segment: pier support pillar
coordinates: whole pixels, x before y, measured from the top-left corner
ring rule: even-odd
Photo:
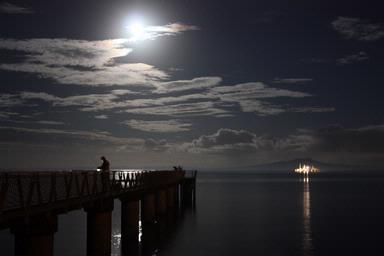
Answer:
[[[155,194],[148,194],[143,198],[142,203],[142,210],[141,214],[143,226],[145,224],[154,224],[156,221],[156,201]]]
[[[54,234],[57,230],[57,215],[47,215],[43,216],[32,217],[26,222],[11,228],[11,232],[15,235],[15,256],[53,256]]]
[[[179,209],[180,201],[180,184],[178,184],[173,188],[174,190],[174,205],[175,205],[177,209]]]
[[[167,207],[169,208],[173,208],[175,204],[175,200],[174,196],[175,190],[173,187],[168,187],[166,191],[167,195]]]
[[[182,203],[183,207],[185,207],[193,205],[194,199],[194,189],[195,191],[194,185],[194,181],[191,179],[185,179],[181,186],[182,187],[181,191],[182,197]]]
[[[134,255],[138,254],[139,238],[139,216],[140,206],[139,201],[133,201],[121,200],[121,242],[122,254],[123,256],[128,255]]]
[[[113,199],[108,200],[102,200],[96,203],[91,206],[84,208],[87,213],[87,256],[111,256],[111,245],[112,223]]]
[[[167,191],[164,189],[157,191],[156,199],[157,213],[158,217],[160,217],[166,214],[167,210]]]
[[[156,235],[156,228],[157,224],[156,213],[156,195],[153,193],[149,193],[151,194],[146,194],[142,200],[141,207],[141,212],[142,234],[142,245],[144,250],[150,250],[155,247]]]

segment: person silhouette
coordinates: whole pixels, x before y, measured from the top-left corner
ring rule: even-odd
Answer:
[[[102,161],[102,165],[97,168],[100,169],[102,173],[101,174],[102,188],[103,192],[107,191],[108,190],[110,177],[109,178],[110,165],[109,161],[103,156],[100,158]]]
[[[104,172],[107,171],[111,170],[110,169],[110,164],[108,160],[103,156],[100,158],[102,161],[102,165],[97,168]]]

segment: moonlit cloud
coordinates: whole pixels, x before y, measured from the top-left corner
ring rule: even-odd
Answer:
[[[37,121],[38,124],[49,125],[62,125],[66,124],[64,122],[56,121],[40,120],[42,121]]]
[[[292,84],[300,84],[310,82],[314,80],[311,78],[276,78],[272,81],[275,83]]]
[[[159,83],[157,86],[157,90],[153,92],[158,93],[166,93],[183,91],[194,90],[203,89],[213,87],[219,84],[222,80],[220,77],[198,77],[200,78],[195,78],[191,80],[180,80],[168,82]]]
[[[192,125],[192,124],[188,123],[184,123],[178,120],[168,120],[152,121],[148,121],[131,119],[123,122],[121,123],[128,126],[133,129],[139,130],[147,132],[168,133],[173,133],[178,132],[189,131]]]
[[[96,86],[101,85],[141,85],[152,86],[151,84],[168,78],[168,74],[150,65],[143,63],[115,63],[116,58],[126,56],[133,50],[127,46],[128,39],[118,39],[98,41],[93,41],[62,39],[30,39],[26,40],[0,39],[0,49],[10,50],[14,50],[25,53],[25,61],[18,63],[6,63],[0,64],[0,69],[18,72],[34,73],[39,75],[44,78],[52,79],[58,83]]]
[[[361,51],[355,54],[347,55],[343,57],[336,60],[338,65],[344,65],[353,64],[353,63],[365,61],[369,59],[369,57],[367,53],[363,51]]]
[[[285,112],[289,112],[289,108],[269,103],[266,99],[279,98],[298,98],[311,97],[312,95],[305,93],[296,91],[281,89],[270,87],[265,84],[261,82],[255,82],[251,83],[238,84],[233,86],[222,86],[216,87],[212,89],[212,95],[219,97],[222,101],[227,102],[238,103],[244,112],[253,112],[262,116],[279,114]]]
[[[3,119],[7,119],[13,116],[18,116],[19,114],[20,113],[5,111],[0,111],[0,118]]]
[[[104,120],[109,118],[109,116],[107,115],[97,115],[93,117],[96,119],[100,119]]]
[[[313,137],[313,142],[309,150],[333,153],[338,152],[364,154],[384,154],[384,125],[377,125],[365,126],[357,128],[345,128],[340,125],[332,125],[316,130],[305,131],[307,135]]]
[[[170,23],[170,24],[163,26],[150,26],[146,27],[146,29],[147,31],[156,33],[175,34],[188,31],[195,30],[199,30],[199,28],[197,26],[180,23]]]
[[[70,66],[74,67],[79,66],[92,68],[93,67],[98,67],[113,63],[114,58],[126,56],[133,50],[127,46],[127,39],[115,39],[96,41],[76,40],[61,38],[56,38],[52,39],[48,38],[44,38],[40,39],[27,39],[23,40],[11,39],[0,39],[0,48],[6,50],[14,50],[26,53],[27,63],[41,63],[47,65],[51,65]]]
[[[196,26],[180,23],[170,23],[170,24],[162,26],[146,26],[139,24],[132,24],[126,28],[130,29],[133,34],[131,38],[128,39],[133,42],[137,41],[146,40],[151,40],[164,36],[172,36],[188,31],[198,30],[200,29]]]
[[[203,135],[189,143],[184,144],[182,148],[192,153],[214,153],[218,154],[222,153],[231,154],[248,154],[258,152],[275,152],[289,150],[298,151],[302,151],[311,145],[312,141],[311,137],[307,135],[291,135],[284,137],[276,137],[264,135],[258,135],[252,132],[245,130],[236,130],[225,128],[221,128],[215,133],[207,135]]]
[[[22,103],[24,102],[20,99],[16,97],[18,96],[11,94],[0,94],[0,107],[2,108],[16,106],[24,104]]]
[[[215,116],[219,117],[223,115],[230,114],[231,112],[227,110],[221,109],[219,103],[209,102],[200,102],[196,103],[187,103],[167,105],[154,107],[149,107],[129,109],[125,110],[126,113],[145,115],[156,116],[156,115],[161,116],[181,116],[179,117],[188,116]]]
[[[9,130],[13,131],[30,133],[43,134],[56,135],[86,140],[93,141],[107,142],[116,145],[124,145],[139,146],[143,146],[146,140],[135,138],[125,138],[112,136],[109,132],[95,131],[70,130],[54,129],[36,129],[32,128],[16,127],[0,126],[0,130]]]
[[[363,19],[351,17],[339,17],[332,22],[333,28],[343,36],[347,39],[353,39],[361,41],[375,41],[380,39],[384,37],[384,25],[380,23],[371,22],[371,21]]]
[[[4,3],[0,3],[0,13],[15,14],[32,14],[33,12],[33,10],[29,8],[20,6],[6,2],[2,2]]]
[[[164,96],[156,91],[149,99],[148,95],[135,94],[128,90],[113,90],[109,93],[97,94],[88,94],[65,97],[60,97],[42,92],[22,92],[19,97],[12,95],[7,96],[22,102],[26,101],[39,100],[49,102],[55,107],[64,107],[73,106],[78,107],[82,111],[94,111],[111,110],[115,109],[116,111],[142,115],[177,116],[185,115],[190,116],[205,116],[209,115],[219,117],[224,117],[233,116],[236,106],[240,107],[241,112],[251,112],[261,116],[275,115],[287,112],[328,112],[333,110],[329,107],[316,107],[312,106],[292,107],[288,105],[273,104],[269,102],[270,99],[279,98],[300,98],[311,97],[312,95],[305,93],[296,91],[274,88],[259,82],[241,84],[230,86],[212,86],[222,80],[218,78],[209,78],[199,79],[200,78],[186,81],[174,81],[179,87],[174,88],[174,84],[167,87],[167,93],[184,93],[180,95]],[[127,95],[134,95],[136,99],[126,99]],[[189,92],[193,89],[200,90],[198,93]]]
[[[144,145],[144,149],[148,151],[162,152],[166,151],[171,147],[166,140],[162,140],[146,139]]]
[[[282,97],[297,98],[310,97],[310,94],[296,91],[281,89],[270,87],[265,84],[261,82],[251,82],[249,83],[245,83],[239,84],[232,86],[222,86],[213,88],[212,91],[214,94],[220,96],[224,100],[232,101],[236,101],[254,99],[260,99]]]
[[[319,113],[334,112],[336,109],[333,107],[301,107],[299,108],[291,108],[290,110],[291,112],[304,113]]]

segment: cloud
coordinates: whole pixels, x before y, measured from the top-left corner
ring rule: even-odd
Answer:
[[[97,115],[93,117],[96,119],[104,119],[104,120],[109,118],[109,116],[107,115]]]
[[[180,23],[171,23],[164,26],[148,26],[144,29],[149,32],[157,33],[160,35],[171,35],[180,33],[193,30],[199,30],[199,28],[197,26]]]
[[[279,83],[292,84],[298,84],[305,83],[313,81],[313,79],[311,78],[276,78],[272,81],[275,83]]]
[[[148,121],[131,119],[123,122],[121,123],[128,126],[133,129],[139,130],[147,132],[168,133],[173,133],[178,132],[189,131],[192,124],[188,123],[183,123],[177,120],[172,120]]]
[[[367,126],[358,128],[345,128],[339,125],[333,125],[314,131],[308,131],[307,134],[313,137],[314,142],[311,146],[312,150],[327,152],[344,152],[364,154],[375,153],[384,153],[384,125]]]
[[[19,114],[20,113],[5,111],[0,111],[0,119],[7,119],[13,116],[18,116]]]
[[[141,147],[145,144],[145,140],[136,138],[130,138],[118,137],[112,136],[109,132],[95,131],[70,130],[54,129],[38,129],[30,128],[16,127],[0,126],[0,130],[9,130],[19,132],[55,135],[86,140],[91,141],[95,141],[111,143],[114,145],[128,145],[137,147]]]
[[[215,133],[208,135],[203,135],[189,143],[185,143],[182,148],[187,151],[193,153],[214,153],[219,154],[223,153],[230,154],[249,154],[257,152],[270,152],[293,151],[304,151],[312,142],[312,138],[307,135],[290,135],[284,138],[262,135],[260,136],[252,132],[244,130],[236,130],[225,128],[221,128]]]
[[[235,130],[226,128],[222,128],[213,134],[203,135],[182,146],[181,149],[191,153],[238,154],[265,154],[279,154],[279,155],[295,153],[305,155],[320,155],[337,156],[346,155],[350,157],[357,155],[360,157],[367,157],[381,155],[384,153],[384,125],[379,125],[365,126],[357,128],[345,128],[339,125],[332,125],[316,130],[299,130],[295,133],[280,137],[264,134],[260,135],[246,130]]]
[[[54,121],[40,120],[42,121],[37,121],[38,124],[51,125],[64,125],[65,123],[58,121]]]
[[[220,97],[224,100],[233,101],[237,101],[253,99],[278,98],[276,97],[299,98],[310,97],[310,94],[296,91],[281,89],[270,87],[265,84],[261,82],[251,82],[247,83],[238,84],[233,86],[222,86],[216,87],[212,89],[212,93]]]
[[[171,145],[169,145],[167,141],[163,139],[163,140],[146,139],[144,145],[144,149],[148,151],[158,151],[156,152],[162,151],[160,152],[167,151],[169,148],[170,150]]]
[[[280,114],[286,112],[322,112],[331,111],[335,110],[331,108],[309,106],[297,107],[290,107],[289,105],[273,104],[269,102],[270,99],[279,98],[303,98],[313,96],[307,93],[270,87],[260,82],[247,83],[230,86],[212,86],[222,80],[219,78],[198,78],[182,82],[176,81],[172,86],[163,87],[169,93],[177,93],[182,95],[173,95],[165,97],[158,93],[150,94],[144,94],[132,93],[128,90],[113,90],[109,93],[99,94],[92,94],[78,95],[66,97],[60,97],[41,92],[23,92],[19,95],[22,101],[31,100],[42,100],[48,102],[57,107],[63,107],[72,106],[79,107],[79,111],[98,111],[115,109],[116,111],[143,115],[178,116],[186,115],[187,116],[207,116],[209,115],[219,117],[232,116],[235,111],[248,112],[252,112],[258,115],[263,116]],[[190,87],[201,91],[198,93],[193,93],[187,92]],[[127,100],[126,96],[132,94],[136,98]],[[17,99],[13,94],[8,96]],[[181,85],[178,87],[174,87],[175,84]]]
[[[6,63],[0,64],[0,69],[18,72],[36,73],[42,77],[52,79],[58,83],[67,84],[90,85],[144,85],[151,86],[152,83],[168,78],[168,74],[150,65],[142,63],[116,63],[114,59],[126,56],[133,50],[127,46],[128,39],[116,39],[97,41],[93,41],[62,39],[30,39],[26,40],[0,39],[0,49],[13,50],[25,53],[25,60],[20,63]]]
[[[345,56],[336,60],[338,65],[344,65],[353,64],[353,63],[365,61],[369,59],[369,57],[367,53],[363,51],[360,51],[359,53],[348,55]]]
[[[243,143],[253,143],[256,138],[256,135],[250,132],[243,130],[220,129],[216,133],[209,135],[204,135],[200,137],[192,142],[196,147],[209,148],[217,146],[228,145]]]
[[[231,112],[227,110],[220,108],[220,103],[208,102],[198,102],[194,103],[187,103],[175,104],[160,106],[152,107],[148,107],[129,109],[125,110],[124,112],[135,114],[147,115],[174,116],[182,116],[180,117],[189,116],[214,116],[221,117],[219,116],[230,114]]]
[[[0,94],[0,107],[2,108],[7,107],[11,107],[21,105],[24,103],[22,100],[17,97],[17,95],[9,94]]]
[[[135,31],[129,39],[129,41],[136,42],[134,41],[149,40],[153,40],[159,37],[168,36],[173,36],[187,31],[200,30],[197,26],[180,23],[172,23],[162,26],[143,26],[136,24],[131,25],[126,27],[131,31]],[[139,28],[136,26],[140,26]]]
[[[368,20],[358,18],[348,17],[339,17],[331,23],[334,29],[347,39],[353,39],[361,41],[375,41],[380,39],[384,37],[384,25],[380,23],[374,23]]]
[[[285,98],[298,98],[311,97],[312,95],[305,93],[296,91],[281,89],[270,87],[265,84],[261,82],[252,82],[248,83],[239,84],[232,86],[222,86],[216,87],[211,90],[212,95],[219,98],[225,102],[230,102],[239,104],[243,112],[253,112],[262,116],[269,115],[273,115],[278,114],[289,111],[289,108],[283,106],[275,105],[269,103],[265,101],[265,99],[278,98],[282,97]]]
[[[208,88],[213,87],[219,84],[222,80],[220,77],[198,77],[200,78],[195,78],[191,80],[180,80],[167,82],[159,83],[157,86],[157,90],[153,91],[156,93],[164,93],[177,92],[191,90],[195,90]]]
[[[298,108],[290,108],[291,113],[292,112],[303,113],[317,113],[334,112],[336,109],[333,107],[300,107]]]
[[[2,2],[4,3],[0,3],[0,13],[13,14],[32,14],[33,12],[33,10],[29,8],[20,6],[6,2]]]

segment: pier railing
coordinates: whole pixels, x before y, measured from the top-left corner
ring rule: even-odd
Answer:
[[[131,191],[139,192],[153,189],[154,190],[174,184],[179,183],[185,176],[185,171],[119,171],[101,172],[91,171],[56,171],[54,172],[4,172],[0,173],[0,220],[6,216],[10,216],[27,215],[35,211],[43,211],[49,208],[54,209],[75,207],[84,203],[101,198],[115,198],[124,193]]]

